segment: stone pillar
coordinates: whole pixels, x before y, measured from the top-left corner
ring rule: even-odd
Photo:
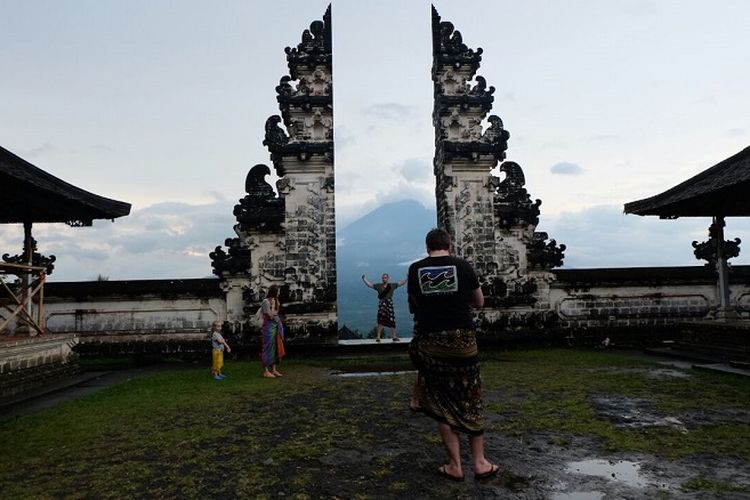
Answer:
[[[237,238],[227,240],[228,254],[219,247],[211,255],[216,273],[226,279],[230,276],[241,279],[244,321],[252,314],[271,284],[281,286],[282,316],[285,320],[287,336],[291,341],[316,343],[335,342],[337,333],[333,133],[331,12],[329,6],[322,21],[314,21],[302,35],[301,42],[294,48],[285,48],[290,75],[281,77],[277,90],[280,113],[266,119],[264,144],[267,148],[279,179],[277,183],[278,197],[264,179],[271,171],[266,165],[256,165],[248,174],[246,185],[247,196],[235,207]],[[228,292],[227,301],[234,301]]]
[[[480,315],[483,328],[490,330],[502,330],[510,326],[540,326],[540,317],[550,317],[549,284],[553,278],[550,268],[562,264],[564,245],[558,246],[554,240],[548,242],[546,233],[534,232],[538,222],[540,200],[532,201],[524,187],[525,179],[521,166],[514,162],[504,162],[509,136],[499,116],[489,114],[492,108],[494,88],[477,74],[482,57],[482,48],[472,49],[463,43],[461,33],[449,22],[443,22],[433,6],[432,14],[434,107],[433,116],[436,149],[434,162],[438,224],[452,235],[454,253],[471,261],[479,276],[486,299],[486,306]],[[490,172],[500,163],[499,170],[506,175],[502,180]]]

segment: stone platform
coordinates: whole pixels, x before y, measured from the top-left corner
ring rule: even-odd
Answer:
[[[78,355],[73,351],[79,339],[77,334],[48,334],[37,336],[0,336],[0,399],[7,399],[78,371]]]

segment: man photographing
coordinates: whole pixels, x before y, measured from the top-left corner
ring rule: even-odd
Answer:
[[[478,355],[472,308],[481,308],[485,301],[476,273],[467,261],[450,255],[451,240],[449,234],[441,229],[433,229],[426,236],[427,257],[410,265],[408,276],[408,293],[410,306],[415,318],[415,335],[410,345],[410,356],[419,373],[411,406],[438,421],[439,432],[450,461],[438,469],[438,474],[453,481],[464,481],[464,476],[460,456],[459,432],[469,435],[475,479],[486,479],[499,473],[499,466],[488,461],[484,456],[483,413]]]

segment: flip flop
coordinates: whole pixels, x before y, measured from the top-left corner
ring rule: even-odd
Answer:
[[[492,477],[496,476],[499,472],[501,467],[496,464],[491,464],[491,468],[487,471],[483,473],[477,474],[475,472],[474,478],[478,480],[486,479]]]
[[[464,480],[464,476],[455,476],[445,471],[446,465],[441,465],[443,466],[439,467],[437,471],[438,475],[455,482],[463,482]]]

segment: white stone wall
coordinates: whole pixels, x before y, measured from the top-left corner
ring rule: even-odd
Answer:
[[[145,296],[135,296],[131,298],[100,297],[79,301],[54,298],[49,298],[45,305],[45,315],[47,327],[51,332],[102,333],[120,334],[125,333],[173,332],[177,333],[208,332],[213,321],[227,319],[227,303],[222,297],[210,298],[194,298],[188,297],[169,299]]]
[[[581,290],[566,289],[560,284],[553,283],[550,292],[550,305],[559,317],[560,325],[564,328],[589,327],[629,327],[665,325],[677,322],[703,319],[709,317],[718,305],[716,285],[708,284],[698,285],[694,284],[655,286],[621,285],[600,285]],[[750,316],[750,285],[733,285],[731,289],[730,304],[739,310],[741,316]]]

